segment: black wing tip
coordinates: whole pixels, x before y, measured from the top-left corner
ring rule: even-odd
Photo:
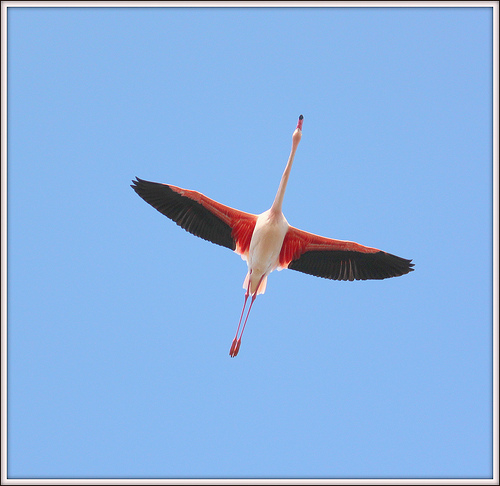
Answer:
[[[415,266],[411,259],[402,259],[407,266],[407,270],[405,273],[405,274],[411,272],[415,270],[413,267]]]
[[[137,193],[139,193],[140,188],[143,184],[144,181],[141,179],[137,177],[136,176],[135,180],[132,180],[132,184],[129,186]]]
[[[414,270],[412,260],[402,258],[381,250],[374,253],[364,253],[353,251],[313,251],[305,251],[299,258],[289,263],[288,268],[319,277],[335,280],[379,280],[401,276],[409,273]]]
[[[154,186],[165,186],[165,184],[162,184],[149,181],[140,178],[136,176],[132,181],[133,184],[129,185],[139,194],[140,191],[144,191],[149,189],[153,187]]]
[[[302,114],[299,116],[299,120],[303,120],[303,118],[304,118]]]
[[[395,274],[386,276],[381,278],[389,278],[401,276],[405,275],[415,270],[414,267],[415,263],[412,263],[412,259],[406,259],[383,251],[380,253],[383,253],[392,260],[390,263]]]
[[[134,186],[136,186],[142,183],[146,182],[148,182],[144,180],[139,178],[136,175],[135,179],[132,180],[132,184],[133,182]]]

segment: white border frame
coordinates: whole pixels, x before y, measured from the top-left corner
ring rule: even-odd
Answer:
[[[1,485],[85,485],[89,484],[104,485],[123,485],[142,484],[147,485],[174,484],[178,485],[207,484],[239,484],[243,485],[260,484],[292,485],[296,484],[331,485],[426,485],[499,485],[499,304],[498,299],[499,289],[499,115],[499,1],[491,1],[226,1],[1,1],[1,187],[1,370],[1,459]],[[492,339],[493,349],[493,428],[492,432],[493,444],[493,479],[310,479],[267,479],[263,480],[241,479],[7,479],[7,472],[7,108],[7,11],[9,7],[225,7],[445,7],[493,7],[493,127],[493,165],[492,169],[493,185],[493,331]]]

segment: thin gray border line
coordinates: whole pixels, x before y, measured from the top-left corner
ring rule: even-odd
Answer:
[[[385,7],[434,7],[439,8],[446,7],[450,8],[463,7],[493,7],[498,6],[499,1],[483,0],[459,0],[455,1],[421,0],[403,0],[385,1],[361,0],[343,1],[313,0],[309,1],[303,0],[272,0],[266,1],[262,0],[218,1],[211,0],[203,1],[133,1],[91,1],[68,1],[51,1],[7,0],[0,2],[7,7],[115,7],[183,7],[187,8],[192,7],[282,7],[370,7],[378,8]]]
[[[496,1],[493,10],[493,53],[493,78],[492,83],[493,121],[492,125],[493,157],[492,163],[493,187],[492,199],[493,205],[493,291],[492,299],[493,303],[493,330],[492,334],[493,370],[492,376],[493,382],[493,445],[493,477],[499,484],[499,430],[500,426],[499,419],[499,342],[499,327],[500,323],[499,314],[499,230],[499,168],[500,164],[499,155],[499,135],[500,131],[499,120],[499,46],[499,6],[500,2]]]
[[[1,265],[1,305],[2,371],[1,402],[2,406],[1,419],[1,484],[9,485],[94,484],[144,484],[148,485],[167,484],[306,484],[347,484],[351,485],[366,484],[384,484],[390,485],[405,484],[418,485],[422,484],[497,485],[499,477],[499,388],[498,384],[499,372],[499,304],[498,300],[499,286],[499,141],[499,101],[498,97],[499,81],[499,31],[498,18],[499,1],[315,1],[238,1],[234,2],[224,1],[114,1],[1,1],[2,20],[1,25],[2,34],[1,65],[1,146]],[[79,479],[7,479],[7,218],[7,7],[35,7],[42,8],[56,7],[215,7],[219,6],[230,7],[374,7],[444,7],[448,8],[465,7],[491,7],[493,11],[493,160],[493,300],[493,435],[493,479],[292,479]]]
[[[0,189],[1,221],[0,225],[1,239],[1,249],[0,254],[1,270],[0,281],[1,293],[0,298],[1,342],[1,419],[0,446],[1,452],[0,457],[1,481],[3,485],[6,478],[7,466],[7,10],[2,1],[1,6],[1,58],[0,62],[1,74],[0,80],[1,84],[0,94],[1,106],[1,126],[0,143],[1,147],[0,162]]]

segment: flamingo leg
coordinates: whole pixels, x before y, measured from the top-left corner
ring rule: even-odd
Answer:
[[[241,339],[253,304],[256,298],[258,290],[263,279],[265,275],[263,275],[260,280],[254,293],[251,300],[245,320],[242,329],[239,339],[237,338],[243,314],[247,299],[249,295],[250,281],[248,287],[247,291],[245,295],[245,299],[243,308],[235,338],[232,343],[230,351],[230,356],[233,357],[237,356],[241,343]]]
[[[250,284],[250,278],[248,284],[244,299],[244,302],[236,333],[231,346],[229,355],[232,357],[236,356],[237,352],[234,354],[237,343],[237,339],[243,316],[245,308],[249,294]]]

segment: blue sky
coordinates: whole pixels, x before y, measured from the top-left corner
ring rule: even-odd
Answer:
[[[492,12],[490,8],[8,8],[8,478],[490,478],[492,474]],[[283,208],[290,225],[325,236],[354,241],[412,259],[416,270],[407,276],[380,281],[337,282],[286,270],[270,275],[266,294],[256,299],[237,358],[228,357],[242,304],[246,265],[237,254],[188,234],[141,200],[129,186],[135,176],[199,191],[227,205],[257,214],[271,207],[289,152],[298,114],[304,114],[303,137],[296,156]]]

